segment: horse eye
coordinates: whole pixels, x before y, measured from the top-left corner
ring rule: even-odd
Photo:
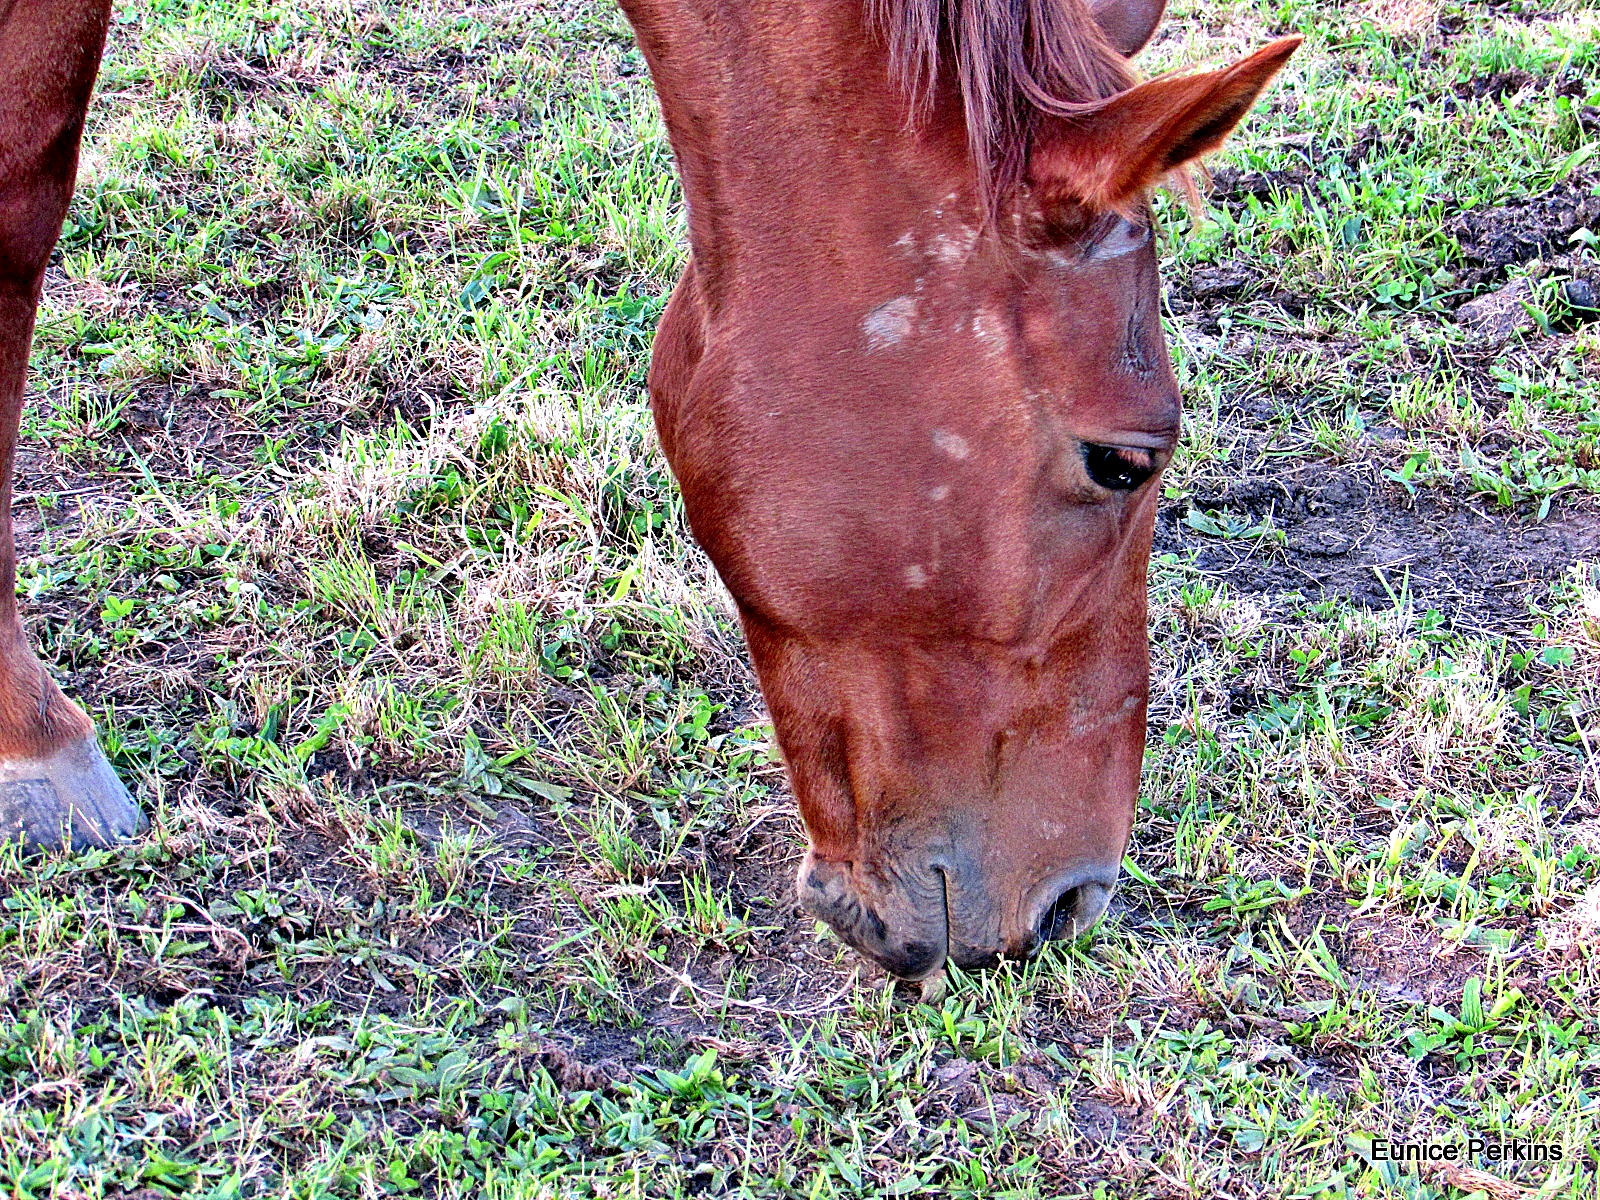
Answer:
[[[1086,468],[1093,481],[1100,486],[1113,491],[1130,491],[1142,486],[1156,471],[1154,457],[1150,452],[1139,449],[1092,444],[1084,444],[1084,457]]]
[[[1150,226],[1133,223],[1119,217],[1108,231],[1093,241],[1087,249],[1087,256],[1092,259],[1108,259],[1122,256],[1142,248],[1152,237]]]

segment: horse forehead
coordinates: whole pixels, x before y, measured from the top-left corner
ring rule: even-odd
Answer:
[[[961,267],[966,263],[978,246],[982,231],[980,219],[973,203],[958,191],[952,191],[933,203],[906,215],[910,219],[890,247],[901,258],[913,260],[930,269]]]

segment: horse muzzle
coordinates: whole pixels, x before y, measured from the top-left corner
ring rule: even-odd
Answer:
[[[1058,873],[1006,900],[972,864],[943,855],[915,868],[822,859],[809,853],[799,872],[798,891],[802,908],[826,923],[847,943],[900,978],[919,981],[936,973],[949,961],[967,970],[993,967],[1001,958],[1028,959],[1050,940],[1073,940],[1088,931],[1105,913],[1115,887],[1119,864],[1083,864]]]

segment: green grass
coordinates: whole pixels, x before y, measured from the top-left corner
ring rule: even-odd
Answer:
[[[1260,583],[1261,563],[1314,568],[1275,508],[1240,508],[1225,493],[1238,480],[1370,479],[1383,513],[1451,518],[1445,537],[1597,528],[1600,328],[1563,300],[1562,281],[1595,272],[1593,237],[1488,272],[1464,254],[1454,220],[1600,181],[1600,143],[1581,111],[1600,102],[1600,14],[1590,3],[1444,3],[1438,20],[1406,25],[1418,5],[1269,0],[1180,3],[1151,66],[1221,60],[1286,31],[1310,40],[1218,165],[1221,186],[1205,222],[1162,203],[1172,339],[1189,399],[1189,433],[1166,487],[1186,543],[1154,564],[1151,753],[1125,890],[1093,939],[983,976],[958,975],[935,1003],[895,990],[793,909],[800,832],[727,600],[687,532],[642,393],[651,332],[682,256],[681,206],[639,55],[609,4],[455,7],[161,1],[119,8],[71,218],[45,293],[19,487],[23,593],[37,644],[100,721],[108,748],[155,818],[139,845],[31,861],[0,851],[0,1195],[42,1196],[997,1196],[1342,1198],[1593,1197],[1600,1146],[1600,569],[1583,562],[1479,596],[1389,570],[1383,603]],[[1374,1162],[1374,1138],[1545,1140],[1565,1153],[1559,1164]],[[1535,309],[1508,346],[1484,348],[1450,314],[1463,299],[1529,276]],[[1519,69],[1531,80],[1496,96],[1458,86]],[[1239,284],[1203,296],[1208,270],[1237,272]]]

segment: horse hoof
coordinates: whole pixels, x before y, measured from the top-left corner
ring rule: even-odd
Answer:
[[[147,824],[136,802],[91,736],[52,753],[25,759],[0,760],[0,842],[15,840],[19,834],[26,850],[81,849],[91,846],[108,846],[142,831]]]

